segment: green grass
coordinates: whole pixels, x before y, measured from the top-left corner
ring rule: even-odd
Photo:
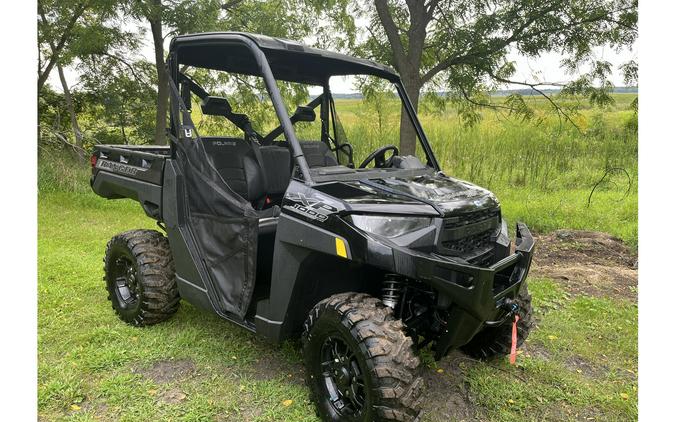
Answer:
[[[589,418],[614,421],[637,420],[637,304],[624,301],[582,296],[570,299],[563,289],[550,280],[531,280],[529,284],[539,322],[528,340],[525,353],[520,355],[517,370],[513,371],[504,364],[505,371],[495,372],[493,367],[477,365],[468,373],[467,380],[489,419],[505,421],[540,420],[585,420]]]
[[[141,419],[193,421],[227,420],[238,421],[315,420],[313,408],[301,380],[301,361],[297,343],[274,346],[227,322],[184,303],[177,314],[166,323],[140,329],[123,324],[111,311],[102,280],[102,257],[107,240],[116,233],[132,228],[154,228],[154,222],[145,217],[138,205],[130,201],[106,201],[90,193],[42,192],[39,196],[38,279],[38,403],[40,416],[46,420],[137,420]],[[503,362],[466,365],[461,376],[466,381],[479,418],[486,420],[503,421],[555,419],[566,420],[591,416],[599,420],[635,420],[637,409],[637,305],[612,299],[582,297],[570,298],[558,285],[546,280],[530,280],[539,326],[529,339],[516,368]],[[196,369],[186,377],[161,384],[143,375],[155,362],[191,360]],[[446,403],[426,403],[427,420],[438,421],[433,409]],[[450,376],[434,372],[436,363],[425,358],[431,376]],[[186,397],[174,404],[167,397],[177,391]]]
[[[184,303],[175,317],[158,326],[136,329],[121,323],[111,310],[102,281],[102,258],[107,240],[116,233],[133,228],[155,228],[154,222],[145,217],[139,205],[130,201],[106,201],[90,192],[87,165],[76,165],[61,152],[42,149],[39,162],[38,317],[38,403],[40,416],[46,420],[226,420],[238,421],[315,420],[313,409],[301,380],[301,360],[296,342],[274,346],[235,326]],[[431,113],[422,108],[422,122],[446,173],[484,186],[496,192],[508,221],[521,220],[540,233],[566,227],[609,232],[637,248],[637,138],[634,115],[629,106],[634,95],[616,95],[616,105],[601,111],[583,104],[575,120],[581,132],[545,114],[546,104],[538,100],[535,121],[521,122],[487,113],[478,125],[469,129],[462,126],[454,112]],[[621,300],[570,295],[551,280],[529,280],[538,322],[515,368],[502,361],[490,364],[462,362],[460,376],[449,381],[465,384],[477,419],[496,421],[547,420],[597,420],[620,421],[637,419],[637,304]],[[337,107],[349,137],[362,154],[384,143],[396,143],[397,115],[379,125],[371,105],[355,100],[339,100]],[[147,375],[156,362],[191,362],[195,369],[185,377],[162,383]],[[427,376],[456,376],[434,371],[445,363],[435,363],[426,352],[423,356]],[[427,420],[442,421],[437,411],[448,403],[426,402]],[[598,185],[589,205],[588,198],[593,186],[602,178],[606,168],[620,168]]]
[[[258,415],[260,420],[313,420],[311,409],[303,387],[288,381],[288,372],[270,373],[270,380],[256,373],[258,361],[270,355],[279,360],[279,367],[296,365],[299,360],[297,350],[288,346],[280,348],[265,343],[243,330],[184,303],[175,318],[165,324],[138,330],[120,322],[110,308],[102,282],[102,253],[111,235],[131,227],[152,228],[154,222],[144,217],[138,206],[127,201],[104,201],[90,194],[44,193],[39,198],[39,319],[38,324],[39,370],[39,412],[46,419],[72,418],[89,420],[97,414],[111,420],[145,419],[151,414],[155,420],[212,420],[215,415],[230,415],[233,420],[241,420],[241,415]],[[191,359],[198,369],[188,380],[159,385],[133,372],[157,360]],[[175,387],[188,396],[179,404],[166,404],[158,397]],[[289,407],[282,406],[283,400],[294,400]],[[297,381],[298,373],[292,373],[291,379]],[[71,405],[79,406],[80,410],[72,410]]]

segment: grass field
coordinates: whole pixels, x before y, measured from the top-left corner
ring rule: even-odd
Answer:
[[[302,380],[302,367],[297,342],[276,346],[214,316],[183,303],[178,313],[166,323],[140,329],[122,323],[111,310],[102,279],[102,258],[106,242],[112,235],[130,228],[153,228],[154,222],[144,216],[138,205],[129,201],[107,201],[87,193],[41,193],[39,200],[39,226],[38,403],[41,420],[106,420],[257,421],[307,421],[316,419]],[[457,353],[437,363],[424,354],[424,371],[429,387],[425,421],[446,421],[440,410],[448,407],[447,391],[457,385],[465,390],[476,419],[497,421],[552,420],[633,420],[637,419],[637,305],[628,300],[571,295],[549,279],[530,280],[538,324],[514,368],[503,361],[476,364]]]
[[[295,421],[316,420],[302,380],[302,366],[297,342],[271,345],[249,333],[185,303],[174,318],[163,324],[138,330],[121,323],[110,308],[102,278],[102,261],[105,245],[112,235],[128,229],[156,227],[134,202],[106,201],[92,194],[88,186],[88,170],[61,159],[58,153],[42,150],[39,169],[38,298],[38,409],[42,420],[88,420]],[[603,111],[583,106],[575,119],[582,132],[543,114],[544,104],[537,105],[538,120],[522,122],[487,113],[481,122],[471,130],[463,127],[453,112],[420,114],[445,173],[489,187],[500,199],[507,220],[525,220],[538,234],[565,227],[609,232],[637,249],[637,137],[631,103],[635,95],[616,95],[616,105]],[[529,280],[538,322],[514,368],[505,362],[477,363],[457,352],[437,363],[423,353],[424,375],[429,386],[424,421],[446,421],[449,406],[467,408],[457,418],[497,421],[548,420],[599,420],[616,421],[637,420],[637,305],[631,298],[578,294],[554,281],[542,278]],[[387,141],[393,122],[376,123],[372,106],[359,101],[339,100],[338,109],[350,140]],[[613,169],[596,188],[589,205],[589,194],[608,169]]]

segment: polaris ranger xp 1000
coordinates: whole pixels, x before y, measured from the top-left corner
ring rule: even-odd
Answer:
[[[183,299],[275,342],[301,336],[308,388],[323,420],[415,420],[419,415],[423,381],[418,372],[418,350],[429,346],[438,360],[456,347],[477,358],[505,355],[525,340],[531,325],[531,304],[525,280],[532,260],[534,241],[526,225],[517,223],[513,248],[497,199],[490,191],[443,174],[399,76],[390,68],[371,61],[308,47],[291,41],[243,33],[204,33],[173,38],[167,64],[170,93],[169,146],[97,145],[92,156],[92,188],[100,197],[135,199],[164,232],[134,229],[112,237],[105,254],[105,281],[114,310],[124,322],[142,327],[169,319]],[[348,102],[334,101],[331,87],[347,81],[365,81],[385,92],[370,114],[345,107]],[[400,119],[407,119],[417,141],[416,155],[400,155],[396,145]],[[294,98],[314,98],[306,104],[290,104]],[[338,114],[352,122],[342,127]],[[238,104],[248,104],[248,116]],[[394,120],[381,116],[391,110]]]

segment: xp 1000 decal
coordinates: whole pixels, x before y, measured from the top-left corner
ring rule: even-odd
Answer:
[[[315,197],[306,197],[303,193],[289,192],[286,196],[286,198],[294,203],[284,205],[283,208],[293,212],[318,221],[323,222],[327,220],[329,215],[338,211],[336,207],[330,205]]]

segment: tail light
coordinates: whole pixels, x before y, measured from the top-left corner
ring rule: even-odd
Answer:
[[[97,158],[96,154],[92,154],[90,158],[90,161],[92,169],[96,167],[98,156]]]

